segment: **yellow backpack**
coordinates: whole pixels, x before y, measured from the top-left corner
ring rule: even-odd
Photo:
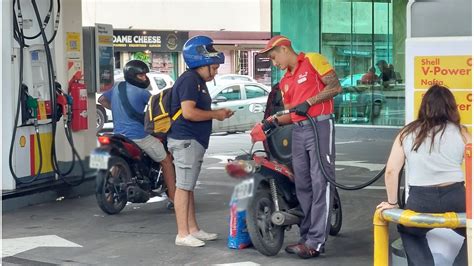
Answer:
[[[170,114],[171,108],[171,102],[172,88],[166,89],[157,94],[150,97],[146,110],[145,115],[144,123],[145,131],[153,135],[162,136],[166,135],[170,129],[172,122],[176,120],[181,116],[182,112],[181,108],[173,115]]]

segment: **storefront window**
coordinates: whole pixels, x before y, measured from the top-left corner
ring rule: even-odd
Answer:
[[[120,56],[120,52],[114,52],[114,68],[117,69],[121,69],[121,63]]]
[[[176,80],[177,76],[177,53],[166,53],[152,52],[154,53],[148,52],[135,52],[131,54],[131,60],[140,60],[147,63],[150,67],[151,71],[169,75],[172,79]]]
[[[149,52],[135,52],[131,54],[131,60],[139,60],[144,62],[148,64],[149,67],[151,64],[151,53]]]
[[[400,126],[404,125],[405,101],[404,94],[405,88],[402,73],[404,69],[404,60],[394,61],[394,52],[396,48],[403,58],[403,50],[399,47],[395,47],[393,13],[406,7],[406,1],[399,1],[396,5],[391,0],[379,1],[338,1],[322,0],[322,17],[321,24],[322,32],[321,51],[333,65],[343,87],[343,93],[335,97],[335,111],[337,124],[356,124],[379,125]],[[398,46],[400,42],[399,39],[405,39],[404,32],[396,36]],[[402,19],[406,19],[403,14]]]
[[[259,83],[261,83],[268,86],[271,86],[272,70],[272,64],[270,59],[268,56],[261,54],[257,52],[253,52],[254,62],[254,79]]]
[[[177,54],[175,53],[152,53],[151,68],[151,70],[171,76],[175,81],[177,77]]]
[[[236,52],[238,59],[238,64],[237,68],[238,70],[238,74],[243,75],[249,75],[249,58],[248,56],[249,52],[247,51],[236,51]]]
[[[133,30],[115,29],[113,39],[115,52],[116,68],[124,65],[129,60],[136,59],[147,63],[152,71],[168,75],[176,81],[178,70],[178,55],[182,50],[184,44],[189,38],[188,32],[174,31]]]
[[[394,1],[390,0],[311,0],[302,1],[306,13],[317,12],[316,19],[306,21],[314,29],[299,28],[294,25],[307,20],[303,16],[287,15],[283,10],[289,0],[272,0],[272,31],[273,35],[280,34],[286,35],[291,38],[297,51],[318,51],[328,58],[329,62],[333,65],[343,88],[343,93],[335,97],[335,106],[336,122],[340,124],[352,124],[398,126],[404,125],[405,109],[405,88],[404,73],[405,69],[404,54],[404,41],[406,37],[405,11],[407,0]],[[316,30],[321,38],[315,41],[307,37],[302,39],[302,36],[312,35]],[[281,74],[272,76],[274,84],[281,78]],[[294,27],[293,31],[283,25],[290,25]]]

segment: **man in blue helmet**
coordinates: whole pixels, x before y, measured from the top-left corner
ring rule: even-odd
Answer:
[[[195,247],[204,246],[206,241],[218,239],[216,233],[208,233],[200,229],[197,223],[195,215],[194,190],[206,150],[208,146],[212,128],[212,119],[221,121],[232,116],[234,112],[229,109],[210,110],[212,101],[206,83],[214,79],[219,67],[225,60],[224,54],[215,50],[213,46],[213,40],[205,36],[195,36],[186,42],[183,49],[183,57],[189,69],[179,77],[172,88],[171,103],[171,113],[174,114],[182,110],[182,114],[172,125],[168,135],[168,147],[173,156],[176,170],[175,210],[177,222],[178,233],[174,244],[181,246]]]

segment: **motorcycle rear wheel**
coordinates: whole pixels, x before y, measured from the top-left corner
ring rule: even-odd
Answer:
[[[122,158],[114,156],[109,159],[109,165],[107,170],[101,170],[97,173],[96,182],[96,191],[95,193],[97,202],[99,206],[105,213],[113,215],[118,213],[126,206],[127,200],[126,185],[131,179],[131,171],[126,161]]]

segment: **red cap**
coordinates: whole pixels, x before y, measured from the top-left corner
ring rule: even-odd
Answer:
[[[276,47],[281,46],[291,47],[291,41],[286,37],[281,35],[277,35],[277,36],[272,37],[269,41],[266,46],[263,50],[259,51],[259,53],[265,53]]]

